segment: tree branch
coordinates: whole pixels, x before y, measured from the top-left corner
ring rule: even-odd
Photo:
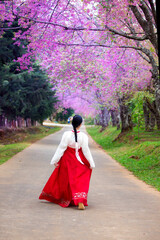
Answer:
[[[79,44],[65,43],[55,42],[53,43],[61,46],[72,46],[89,47],[100,47],[109,48],[126,49],[133,49],[139,51],[140,51],[146,55],[149,59],[150,62],[152,66],[153,71],[158,74],[158,67],[154,58],[152,54],[149,49],[146,48],[142,46],[114,46],[102,44]]]
[[[64,30],[79,31],[89,30],[92,31],[106,31],[106,29],[101,29],[99,28],[95,29],[97,28],[92,28],[88,29],[84,27],[69,27],[64,25],[51,22],[47,21],[38,20],[33,18],[28,17],[19,15],[20,14],[14,14],[16,13],[12,12],[14,16],[21,18],[23,18],[31,21],[35,23],[41,23],[49,25],[54,25],[52,26],[63,28]]]
[[[49,22],[50,22],[54,13],[56,8],[58,5],[59,0],[58,0],[55,7],[54,8],[49,19]],[[43,32],[44,33],[42,33],[40,38],[43,36],[46,31],[47,27],[48,27],[49,23],[46,25],[45,24],[45,28]]]
[[[105,24],[105,28],[109,30],[111,32],[115,34],[126,38],[129,39],[141,41],[143,41],[147,39],[149,38],[145,35],[142,37],[138,37],[133,35],[131,36],[127,33],[121,31],[121,32],[111,28],[106,25]]]
[[[150,64],[151,63],[150,60],[145,57],[141,52],[137,51],[140,56],[146,61]]]
[[[7,27],[9,28],[0,27],[0,30],[5,31],[9,30],[13,30],[22,29],[22,27]]]
[[[142,10],[144,14],[147,21],[147,25],[145,29],[144,30],[146,29],[147,30],[152,34],[154,33],[153,24],[152,20],[152,16],[150,14],[149,10],[144,2],[142,2],[142,5],[141,3],[140,7]]]
[[[141,3],[140,7],[142,10],[146,18],[146,21],[143,17],[139,11],[137,7],[138,6],[130,5],[129,6],[138,22],[144,31],[145,35],[146,35],[147,39],[149,39],[152,44],[153,45],[155,49],[157,54],[158,54],[158,46],[156,34],[154,31],[152,20],[152,18],[148,10],[148,9],[143,1],[141,1]]]
[[[153,2],[153,0],[148,0],[150,4],[152,12],[155,22],[155,23],[157,27],[157,19],[155,6]]]
[[[98,47],[113,48],[128,48],[142,51],[142,47],[130,46],[124,45],[126,46],[114,46],[102,44],[82,44],[76,43],[78,44],[74,43],[66,43],[58,42],[54,42],[54,44],[55,44],[63,46],[74,46],[89,47]],[[149,51],[148,48],[147,50]]]
[[[138,6],[133,5],[129,5],[130,8],[138,22],[144,31],[145,31],[147,23],[147,22],[142,16],[137,7]]]

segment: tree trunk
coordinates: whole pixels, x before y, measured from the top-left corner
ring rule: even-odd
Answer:
[[[94,118],[94,125],[98,125],[98,122],[96,118]]]
[[[118,110],[110,110],[111,116],[112,126],[114,126],[112,127],[117,126],[117,130],[121,129],[120,128],[120,118]]]
[[[16,120],[12,120],[12,126],[13,128],[17,128],[17,124]]]
[[[143,104],[143,109],[145,124],[145,130],[148,131],[149,129],[149,111],[147,105],[147,104],[145,101]]]
[[[160,130],[160,76],[158,71],[158,67],[157,66],[153,66],[152,69],[152,75],[155,91],[155,97],[154,106],[154,110],[153,114],[154,114],[156,119],[157,129]]]
[[[5,119],[4,115],[0,115],[0,128],[6,127],[5,126]]]
[[[28,119],[25,119],[26,125],[26,127],[29,127],[28,123]]]
[[[31,121],[31,126],[35,126],[35,122],[32,118]]]
[[[160,130],[160,115],[158,114],[156,114],[156,121],[157,129]]]
[[[128,107],[125,103],[125,99],[123,98],[121,99],[119,99],[120,115],[122,125],[121,128],[121,132],[125,132],[133,129],[133,124],[131,118],[131,114]]]
[[[106,107],[102,107],[101,109],[100,120],[100,125],[102,126],[101,131],[102,131],[109,125],[110,115],[108,109]]]
[[[155,101],[156,111],[156,122],[158,130],[160,130],[160,85],[158,90],[158,87],[156,90],[156,97]]]
[[[117,111],[115,110],[110,110],[111,116],[112,125],[113,127],[117,126]]]
[[[12,126],[11,121],[12,120],[7,119],[6,122],[6,124],[5,124],[7,128],[11,128],[11,124]]]
[[[117,130],[121,129],[120,128],[120,115],[118,115],[117,120]]]
[[[149,121],[150,119],[149,123],[150,131],[154,131],[153,130],[155,126],[156,120],[155,116],[151,111],[150,116],[150,117]]]
[[[26,127],[31,127],[31,120],[32,119],[28,118],[24,121],[26,121]]]
[[[158,110],[159,106],[157,106],[157,104],[156,100],[151,103],[150,103],[148,99],[146,97],[145,101],[146,99],[147,106],[149,110],[155,117],[157,128],[159,131],[160,129],[160,119],[159,108]]]
[[[21,128],[22,126],[22,118],[21,117],[17,117],[17,120],[18,128]]]

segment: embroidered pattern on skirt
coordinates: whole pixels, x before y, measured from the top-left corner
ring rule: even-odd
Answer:
[[[79,193],[74,193],[73,197],[74,201],[75,199],[79,199],[84,198],[82,199],[87,199],[87,193],[85,192],[77,192]]]
[[[70,201],[62,199],[61,198],[60,203],[66,206],[68,206],[70,203]]]
[[[43,190],[41,194],[41,195],[45,197],[45,196],[50,198],[50,200],[51,198],[54,203],[54,201],[57,202],[58,201],[60,205],[61,204],[65,206],[67,206],[71,203],[70,202],[69,200],[62,199],[58,199],[58,200],[51,195],[52,194],[45,193]]]

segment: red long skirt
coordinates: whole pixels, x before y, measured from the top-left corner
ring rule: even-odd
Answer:
[[[64,153],[59,162],[59,166],[56,168],[54,170],[47,182],[42,192],[39,197],[39,199],[44,199],[51,202],[58,204],[63,207],[68,207],[69,205],[73,205],[77,206],[79,202],[81,202],[86,206],[88,206],[87,201],[87,197],[89,189],[89,184],[91,176],[92,170],[90,169],[90,165],[86,158],[85,157],[82,151],[82,149],[79,149],[79,155],[84,164],[84,165],[80,163],[77,159],[75,155],[75,149],[68,147],[67,148]]]

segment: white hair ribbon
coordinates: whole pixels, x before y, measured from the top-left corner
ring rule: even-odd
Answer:
[[[75,148],[76,152],[76,155],[77,159],[80,163],[84,165],[84,164],[81,159],[78,152],[78,142],[74,143],[76,144],[76,150]]]

